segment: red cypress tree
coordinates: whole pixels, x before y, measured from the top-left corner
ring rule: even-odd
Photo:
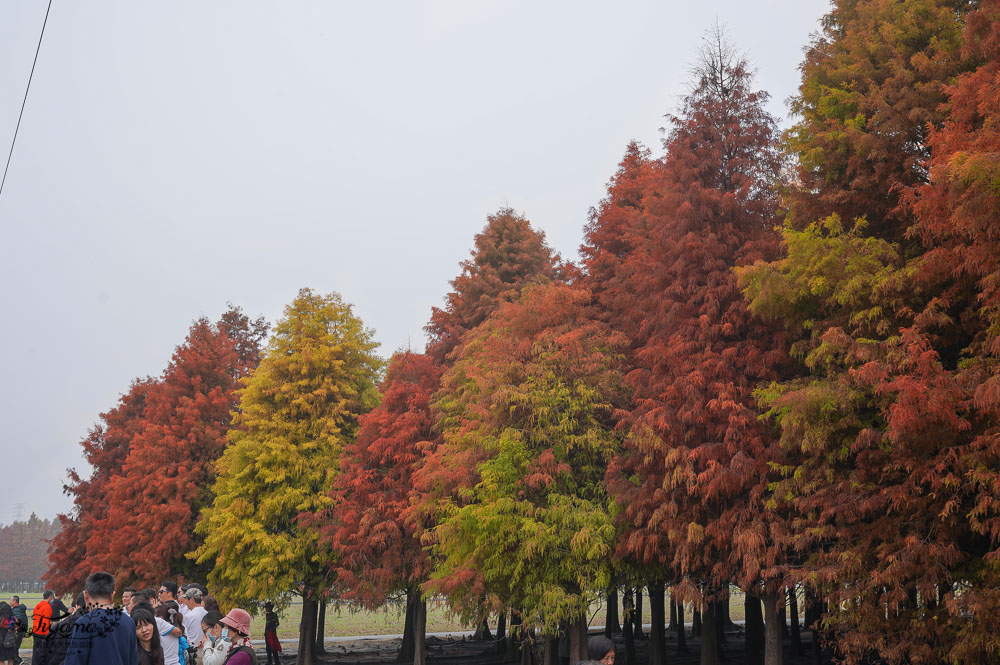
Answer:
[[[780,163],[774,121],[763,108],[767,93],[754,91],[747,63],[728,48],[719,34],[713,34],[703,54],[694,91],[685,98],[681,114],[672,118],[660,180],[644,200],[648,245],[624,258],[623,274],[629,274],[638,311],[630,377],[636,400],[624,453],[612,463],[607,479],[621,509],[621,522],[625,531],[619,553],[647,566],[668,566],[691,582],[702,584],[706,600],[715,601],[715,592],[732,582],[759,593],[762,581],[773,600],[781,588],[783,547],[774,538],[784,522],[766,503],[769,463],[781,457],[768,430],[758,420],[752,391],[762,382],[777,378],[789,363],[781,334],[748,311],[732,268],[775,255],[776,181]],[[714,656],[714,628],[706,625],[705,653]]]
[[[199,510],[210,500],[209,487],[214,475],[213,463],[222,453],[233,412],[238,406],[236,394],[239,380],[254,368],[245,364],[257,358],[255,351],[267,330],[263,320],[251,321],[235,310],[216,325],[203,318],[194,322],[184,343],[177,348],[155,391],[151,392],[121,471],[108,482],[106,497],[108,504],[107,513],[95,523],[87,541],[87,559],[121,578],[121,583],[156,584],[165,577],[196,573],[185,554],[197,546],[194,526]]]
[[[411,625],[412,640],[402,644],[400,658],[422,663],[426,605],[422,600],[420,587],[428,578],[429,562],[415,525],[403,518],[409,507],[414,473],[434,436],[430,400],[439,385],[442,369],[428,356],[407,351],[394,354],[381,387],[382,400],[379,406],[360,418],[358,437],[341,452],[341,472],[335,479],[331,493],[334,503],[331,508],[310,518],[320,525],[320,545],[338,556],[333,564],[344,597],[372,610],[384,605],[393,593],[405,592],[407,599],[407,623]]]
[[[63,491],[73,497],[74,508],[72,514],[59,514],[58,519],[62,527],[49,546],[49,568],[45,575],[48,585],[56,589],[80,589],[90,573],[99,568],[97,558],[103,547],[95,552],[89,552],[87,546],[94,532],[94,526],[106,518],[109,504],[108,493],[111,479],[122,474],[122,467],[131,448],[132,440],[143,420],[149,395],[159,389],[159,380],[147,378],[135,381],[128,392],[122,395],[117,406],[100,415],[101,423],[95,426],[81,443],[84,457],[93,470],[86,480],[74,469],[68,469],[69,479]]]

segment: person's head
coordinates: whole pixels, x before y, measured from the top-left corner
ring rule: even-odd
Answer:
[[[234,608],[224,617],[220,621],[224,628],[228,628],[230,633],[235,633],[244,638],[249,636],[251,617],[246,611],[240,608]]]
[[[155,589],[147,587],[140,591],[146,598],[148,603],[155,607],[158,603],[158,595]]]
[[[11,600],[11,605],[16,605],[20,604],[20,599],[18,595],[12,595]]]
[[[0,601],[0,619],[5,618],[12,616],[12,610],[11,605],[3,601]]]
[[[141,592],[136,592],[131,595],[128,605],[125,607],[130,614],[133,608],[139,605],[149,605],[149,598]]]
[[[86,601],[84,597],[84,593],[81,591],[76,595],[72,604],[71,608],[76,609],[84,609],[86,606]]]
[[[110,604],[114,595],[115,585],[115,581],[113,576],[106,572],[96,572],[87,577],[85,584],[84,591],[85,601],[88,607],[95,604]]]
[[[142,648],[153,655],[153,663],[159,664],[163,664],[159,631],[158,631],[153,613],[145,607],[141,607],[134,610],[132,617],[136,627],[136,638]]]
[[[179,605],[173,600],[162,602],[155,607],[154,615],[176,626],[183,626],[182,622],[183,618],[179,611]]]
[[[169,600],[177,601],[178,586],[176,582],[166,581],[160,584],[158,591],[158,599],[162,602]]]
[[[269,612],[273,610],[274,604],[270,601],[268,601],[264,603],[264,609]]]
[[[608,638],[604,636],[595,636],[589,638],[587,646],[588,658],[593,661],[599,661],[605,665],[613,665],[615,660],[615,648],[613,642]]]
[[[182,595],[181,600],[190,610],[201,605],[203,601],[203,594],[199,589],[193,586],[189,586]]]
[[[42,596],[43,601],[50,601],[54,600],[54,592],[48,589],[43,591]]]
[[[221,613],[220,607],[216,599],[212,596],[203,596],[203,606],[206,610],[211,611],[216,611]]]
[[[122,607],[128,608],[130,604],[132,595],[138,592],[135,588],[131,587],[127,587],[122,594]]]
[[[222,614],[216,610],[209,610],[202,618],[201,625],[203,632],[207,635],[212,635],[216,640],[221,634],[222,626],[220,622],[222,618]]]

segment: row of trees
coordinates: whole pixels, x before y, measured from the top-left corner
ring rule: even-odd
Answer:
[[[696,604],[703,627],[702,663],[715,663],[730,584],[747,591],[748,659],[781,663],[781,624],[776,615],[788,588],[805,587],[814,624],[837,655],[851,663],[878,657],[894,663],[993,662],[999,646],[997,572],[1000,495],[1000,266],[998,160],[1000,132],[1000,1],[838,0],[806,55],[793,128],[780,135],[745,61],[716,33],[705,44],[691,90],[669,123],[660,157],[633,142],[587,225],[580,266],[562,262],[522,215],[505,208],[492,215],[441,308],[432,311],[425,353],[397,352],[383,368],[370,332],[338,296],[300,291],[261,350],[264,326],[233,309],[215,324],[199,320],[161,378],[138,381],[83,442],[94,472],[87,481],[72,473],[67,487],[77,506],[51,550],[53,585],[76,584],[96,566],[140,583],[167,574],[204,579],[226,601],[248,605],[299,593],[305,601],[298,662],[311,662],[325,600],[350,600],[371,608],[406,596],[404,656],[422,664],[426,595],[439,594],[474,624],[492,614],[544,636],[567,632],[573,661],[583,658],[587,608],[609,590],[648,587],[652,609],[651,662],[665,662],[663,589]]]
[[[58,521],[40,518],[32,513],[27,520],[15,520],[11,524],[0,526],[0,583],[10,584],[15,591],[19,584],[34,584],[40,581],[46,570],[48,542],[57,535],[60,529]]]

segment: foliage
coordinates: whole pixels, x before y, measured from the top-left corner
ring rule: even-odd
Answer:
[[[965,67],[960,56],[963,17],[973,3],[963,0],[837,0],[822,22],[823,28],[806,53],[799,94],[792,99],[792,110],[800,117],[785,137],[788,150],[797,158],[796,185],[789,190],[790,215],[797,228],[834,213],[847,220],[866,216],[870,234],[897,240],[912,221],[899,196],[905,189],[926,181],[927,127],[940,125],[944,119],[945,85]]]
[[[777,378],[788,366],[782,333],[750,313],[740,295],[732,268],[775,253],[776,241],[770,229],[776,217],[775,183],[780,166],[774,121],[763,109],[767,94],[753,90],[747,63],[719,39],[705,49],[693,91],[687,96],[665,142],[666,156],[643,200],[645,237],[637,250],[624,255],[617,270],[631,281],[624,291],[635,296],[615,299],[614,320],[636,321],[629,379],[636,396],[623,453],[613,461],[607,476],[624,532],[618,552],[646,566],[666,567],[710,589],[736,581],[748,588],[763,578],[781,579],[782,549],[773,545],[784,523],[765,503],[769,466],[776,451],[767,428],[758,421],[751,391],[760,382]]]
[[[500,303],[516,299],[521,286],[536,275],[555,276],[558,271],[558,258],[545,242],[544,233],[534,230],[527,219],[510,208],[502,208],[488,218],[487,226],[474,238],[475,247],[471,253],[471,258],[461,263],[462,271],[451,283],[452,291],[447,294],[445,309],[433,308],[430,321],[426,327],[429,338],[426,352],[440,364],[460,343],[463,335],[486,319]]]
[[[429,588],[444,593],[458,605],[487,593],[501,593],[501,600],[520,609],[526,620],[554,630],[560,621],[579,618],[608,583],[607,564],[615,536],[602,483],[605,465],[618,446],[614,430],[614,410],[624,401],[624,384],[618,369],[624,339],[588,317],[589,293],[582,288],[544,281],[526,287],[519,301],[505,304],[470,334],[445,377],[435,407],[441,413],[445,457],[477,448],[477,483],[463,487],[458,501],[448,504],[436,535],[437,565]]]
[[[340,471],[329,494],[333,504],[312,517],[319,530],[319,545],[335,554],[335,572],[342,597],[371,609],[379,608],[392,593],[418,587],[425,581],[429,570],[429,562],[414,525],[404,519],[413,485],[412,476],[434,436],[430,404],[432,395],[438,388],[441,370],[428,356],[407,351],[395,354],[390,361],[382,387],[382,400],[378,407],[360,418],[357,438],[346,445],[341,455]]]
[[[74,508],[71,514],[59,514],[58,519],[62,528],[52,541],[48,549],[49,570],[44,574],[48,585],[56,589],[81,589],[87,576],[96,569],[95,561],[105,547],[92,551],[87,549],[96,525],[106,518],[109,507],[108,490],[113,478],[121,475],[123,465],[128,456],[132,441],[144,418],[148,396],[157,390],[159,380],[148,378],[134,381],[127,393],[123,394],[114,408],[100,415],[101,423],[94,426],[81,442],[84,458],[93,470],[90,477],[85,479],[74,469],[68,469],[69,478],[63,492],[73,497]]]
[[[330,587],[315,529],[298,525],[298,514],[321,510],[332,502],[328,494],[341,451],[357,434],[359,417],[378,405],[377,379],[383,363],[376,355],[372,334],[337,294],[319,295],[303,288],[277,324],[258,368],[244,381],[228,444],[218,462],[212,503],[203,509],[195,531],[206,540],[191,556],[201,564],[210,564],[209,584],[222,602],[254,607],[261,601],[295,590],[307,597]]]
[[[239,379],[251,371],[237,352],[237,342],[252,352],[246,358],[252,360],[268,326],[262,319],[253,322],[236,310],[230,312],[229,324],[211,324],[205,317],[194,322],[184,343],[177,348],[159,383],[147,396],[145,408],[120,473],[111,478],[106,489],[107,511],[103,518],[94,522],[87,546],[91,566],[114,573],[121,585],[156,585],[165,577],[193,574],[184,554],[200,544],[193,531],[198,512],[209,500],[209,487],[214,477],[213,465],[225,446],[232,411],[237,407],[236,391]]]

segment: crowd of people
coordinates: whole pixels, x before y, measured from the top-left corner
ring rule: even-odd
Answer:
[[[19,665],[21,643],[28,634],[33,638],[31,665],[257,665],[258,661],[250,641],[250,614],[241,608],[232,608],[224,615],[216,601],[204,586],[194,583],[181,586],[172,581],[164,581],[157,590],[128,588],[122,591],[120,605],[113,605],[116,593],[114,576],[104,572],[95,572],[87,578],[84,589],[75,597],[69,609],[51,590],[43,591],[43,599],[33,609],[29,620],[27,607],[14,595],[9,603],[0,601],[0,665]],[[268,665],[278,665],[281,646],[277,638],[278,618],[270,602],[265,607],[265,640]]]

